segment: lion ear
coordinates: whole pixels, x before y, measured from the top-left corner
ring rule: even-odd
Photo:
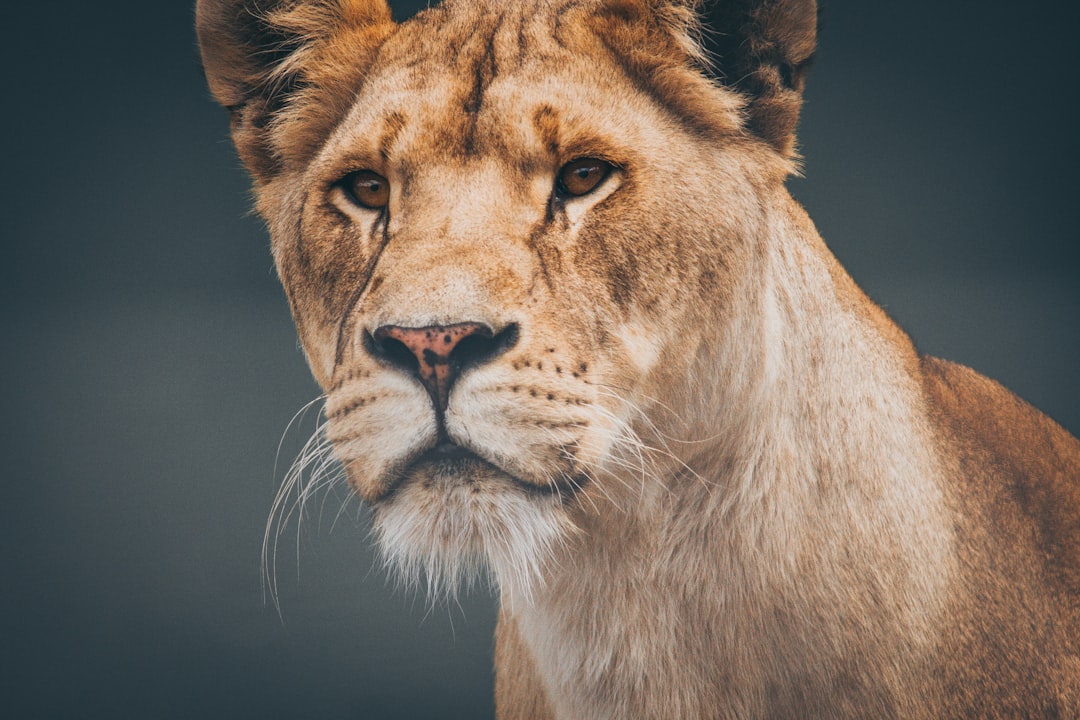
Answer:
[[[196,23],[200,50],[209,87],[217,101],[231,112],[233,139],[241,158],[257,179],[268,180],[291,158],[305,154],[320,137],[319,132],[343,110],[342,97],[356,89],[375,50],[394,26],[386,0],[197,0]],[[293,125],[293,134],[287,141],[274,135],[275,117],[287,113],[295,113],[300,123],[276,123],[281,127]]]
[[[801,107],[805,77],[816,47],[818,9],[816,0],[704,0],[699,6],[696,0],[690,0],[697,8],[707,26],[702,43],[710,59],[718,81],[748,96],[748,127],[786,156],[792,156],[795,146],[795,131]]]

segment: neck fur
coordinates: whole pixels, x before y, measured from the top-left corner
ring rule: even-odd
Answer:
[[[705,717],[725,707],[733,718],[814,706],[816,694],[825,703],[838,681],[881,685],[882,701],[896,709],[919,698],[892,697],[889,680],[911,675],[934,645],[933,618],[940,609],[950,565],[938,469],[931,455],[916,382],[906,370],[916,358],[908,340],[864,297],[830,255],[801,209],[788,199],[788,208],[772,217],[753,272],[715,344],[700,347],[693,376],[673,406],[691,421],[693,442],[678,442],[641,431],[648,444],[664,445],[680,462],[658,461],[657,491],[640,493],[640,502],[583,513],[579,523],[586,531],[553,562],[546,587],[529,606],[503,597],[533,654],[559,717],[570,717],[569,708],[590,708],[582,717]],[[854,666],[850,657],[877,658]]]

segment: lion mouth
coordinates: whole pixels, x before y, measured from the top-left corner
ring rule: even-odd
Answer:
[[[494,465],[470,450],[458,444],[448,440],[443,440],[433,447],[425,451],[408,463],[404,469],[407,473],[410,469],[428,466],[435,468],[442,474],[461,476],[466,479],[480,467],[499,469]]]
[[[559,497],[566,500],[580,490],[585,481],[580,480],[565,484],[560,483],[538,484],[521,478],[466,447],[444,438],[434,446],[405,461],[387,487],[380,501],[389,499],[404,485],[418,481],[429,487],[463,485],[472,486],[479,492],[484,482],[495,479],[508,483],[532,496],[541,497]]]

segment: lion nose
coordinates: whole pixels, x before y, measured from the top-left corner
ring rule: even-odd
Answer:
[[[497,333],[487,324],[475,322],[464,322],[444,326],[438,325],[416,328],[387,325],[378,328],[371,334],[367,349],[376,357],[390,365],[418,378],[427,390],[440,416],[447,408],[450,388],[459,375],[468,368],[489,362],[514,345],[518,337],[518,325],[510,324]]]

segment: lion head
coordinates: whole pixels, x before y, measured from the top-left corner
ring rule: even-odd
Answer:
[[[383,549],[406,574],[442,586],[486,563],[506,592],[528,593],[552,551],[599,522],[602,507],[641,512],[665,492],[656,475],[691,474],[694,441],[717,435],[713,414],[718,391],[699,380],[715,364],[719,339],[745,319],[728,309],[755,292],[753,267],[765,255],[755,243],[769,235],[765,217],[751,210],[779,192],[790,170],[802,71],[813,47],[813,3],[781,22],[762,12],[747,18],[768,30],[725,59],[744,87],[710,78],[692,5],[629,0],[517,3],[449,0],[398,26],[382,0],[200,2],[200,37],[212,90],[232,112],[234,141],[255,179],[259,210],[272,230],[273,252],[312,371],[326,394],[327,436],[354,489],[371,506]],[[753,352],[727,367],[730,373],[757,373],[763,365]]]

